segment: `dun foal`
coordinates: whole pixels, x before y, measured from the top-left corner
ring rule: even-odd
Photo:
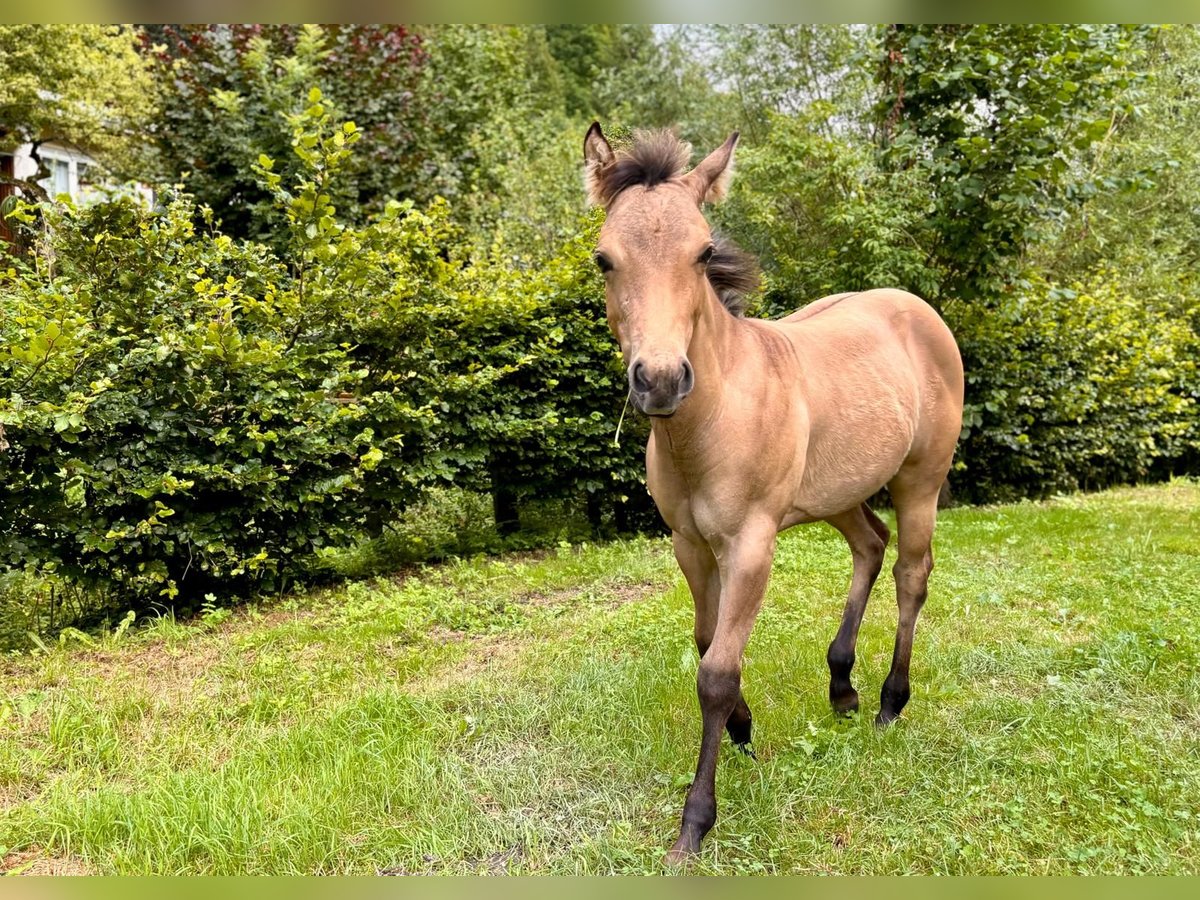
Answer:
[[[739,687],[743,652],[766,590],[777,534],[792,525],[824,520],[842,533],[851,548],[854,572],[841,624],[828,652],[831,705],[841,713],[857,709],[859,700],[850,678],[859,626],[889,538],[888,529],[865,502],[886,484],[895,505],[899,554],[894,569],[900,618],[891,669],[882,687],[878,724],[894,721],[909,698],[909,667],[915,623],[926,596],[938,495],[950,467],[961,424],[963,373],[956,342],[937,314],[917,296],[891,288],[826,297],[777,322],[741,318],[736,292],[748,280],[738,259],[716,245],[700,206],[723,197],[730,175],[737,133],[685,175],[691,149],[667,132],[641,134],[630,149],[614,152],[596,122],[585,137],[585,178],[590,200],[607,211],[594,258],[605,277],[607,318],[624,354],[633,404],[653,419],[646,457],[648,488],[673,534],[674,552],[694,598],[702,738],[696,774],[684,807],[681,830],[666,860],[680,863],[696,852],[716,820],[715,773],[722,731],[748,752],[752,716]]]

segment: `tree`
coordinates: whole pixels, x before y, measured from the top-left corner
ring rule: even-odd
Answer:
[[[884,168],[916,171],[929,185],[933,196],[928,215],[927,248],[945,274],[940,294],[969,300],[996,294],[1021,274],[1025,249],[1068,209],[1077,172],[1071,164],[1107,134],[1127,101],[1125,91],[1142,77],[1141,65],[1152,28],[1145,26],[1091,25],[889,25],[882,39],[882,58],[877,75],[882,94],[874,112]]]
[[[808,124],[826,136],[852,130],[862,132],[870,85],[869,73],[861,63],[865,53],[869,52],[872,34],[860,26],[817,24],[785,25],[775,24],[753,25],[740,24],[702,27],[691,32],[690,41],[710,57],[712,77],[728,95],[727,114],[733,117],[749,143],[766,141],[774,117],[780,114],[790,117],[802,116],[816,103],[823,110],[823,117],[808,116]]]
[[[549,51],[560,67],[562,76],[565,112],[582,117],[597,115],[602,104],[597,95],[600,78],[609,70],[636,59],[638,49],[645,50],[648,44],[653,49],[653,36],[649,26],[637,25],[588,24],[582,25],[559,24],[545,26],[546,42]]]
[[[432,27],[427,35],[428,61],[421,84],[429,99],[429,115],[421,143],[424,170],[423,199],[441,196],[449,200],[458,220],[483,254],[497,242],[497,230],[506,228],[515,219],[533,220],[526,230],[543,231],[539,219],[546,207],[553,222],[561,218],[555,198],[563,170],[553,162],[534,178],[522,178],[531,158],[541,158],[546,144],[556,143],[571,127],[564,121],[562,79],[557,65],[546,45],[544,28],[472,25]],[[524,190],[519,193],[510,188],[516,176]],[[551,151],[549,159],[556,162],[559,156]]]
[[[5,177],[5,181],[17,184],[27,194],[44,200],[45,192],[35,183],[49,173],[41,164],[38,148],[49,141],[76,146],[121,175],[128,175],[142,155],[141,133],[155,109],[156,88],[135,48],[135,34],[127,27],[92,25],[0,25],[0,152],[11,152],[22,144],[32,144],[32,156],[39,165],[38,175],[26,181]]]
[[[701,118],[701,110],[711,105],[715,95],[702,62],[684,40],[685,32],[678,30],[657,34],[650,25],[545,25],[548,48],[561,69],[566,113],[587,122],[599,118],[645,129],[681,125],[686,131]]]
[[[1200,28],[1191,24],[1162,28],[1150,44],[1145,65],[1148,76],[1125,109],[1115,117],[1106,136],[1081,160],[1074,190],[1079,206],[1076,214],[1066,217],[1054,239],[1037,250],[1037,261],[1042,267],[1065,274],[1084,273],[1107,261],[1128,278],[1131,285],[1185,274],[1193,276],[1200,261],[1200,236],[1195,217],[1200,205],[1200,147],[1193,137],[1200,128]]]
[[[909,172],[881,172],[869,143],[826,133],[823,126],[833,111],[830,104],[819,100],[798,116],[772,115],[764,143],[740,151],[729,200],[711,212],[719,227],[760,258],[768,275],[760,312],[773,316],[783,315],[826,294],[888,286],[904,288],[926,297],[936,292],[941,278],[918,239],[923,234],[926,187]]]
[[[425,162],[419,151],[425,126],[419,86],[426,56],[420,37],[402,26],[166,25],[145,27],[141,46],[164,90],[161,112],[152,128],[160,159],[159,181],[173,182],[186,172],[188,187],[199,203],[212,207],[229,235],[276,242],[282,232],[277,206],[263,189],[251,167],[261,154],[276,159],[284,175],[295,176],[302,166],[291,150],[292,132],[288,117],[303,109],[301,101],[311,87],[319,86],[329,107],[354,122],[365,139],[335,200],[353,222],[382,211],[388,200],[420,194]]]
[[[1097,273],[1140,307],[1177,322],[1187,336],[1187,344],[1170,364],[1174,392],[1193,406],[1190,433],[1183,439],[1186,449],[1159,466],[1161,472],[1196,471],[1200,456],[1200,419],[1193,413],[1200,401],[1200,301],[1200,229],[1197,225],[1200,208],[1200,148],[1195,139],[1200,126],[1200,29],[1193,24],[1163,27],[1152,42],[1146,60],[1147,78],[1105,136],[1080,163],[1076,189],[1078,208],[1063,220],[1057,234],[1031,253],[1035,266],[1063,279],[1095,280]]]

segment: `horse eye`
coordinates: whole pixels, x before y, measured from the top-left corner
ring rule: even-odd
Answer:
[[[700,264],[705,265],[709,263],[713,256],[715,249],[713,245],[709,245],[700,255],[697,260]]]
[[[596,253],[594,259],[596,264],[602,273],[607,273],[611,271],[613,267],[611,262],[603,253]]]

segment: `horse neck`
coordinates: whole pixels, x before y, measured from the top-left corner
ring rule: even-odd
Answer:
[[[741,323],[726,311],[710,287],[701,303],[700,313],[688,349],[688,358],[695,374],[695,387],[672,417],[652,419],[652,427],[658,444],[677,457],[701,456],[713,447],[712,433],[724,407],[726,388],[735,360],[731,350],[735,331]]]

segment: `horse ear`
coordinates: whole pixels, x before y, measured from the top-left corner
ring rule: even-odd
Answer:
[[[599,205],[603,202],[600,184],[604,172],[613,162],[615,157],[612,148],[604,136],[598,120],[591,125],[584,139],[584,183],[590,205]]]
[[[716,203],[725,197],[732,178],[734,149],[738,141],[740,133],[735,131],[721,146],[710,154],[689,173],[684,177],[692,188],[699,205],[705,202]]]

